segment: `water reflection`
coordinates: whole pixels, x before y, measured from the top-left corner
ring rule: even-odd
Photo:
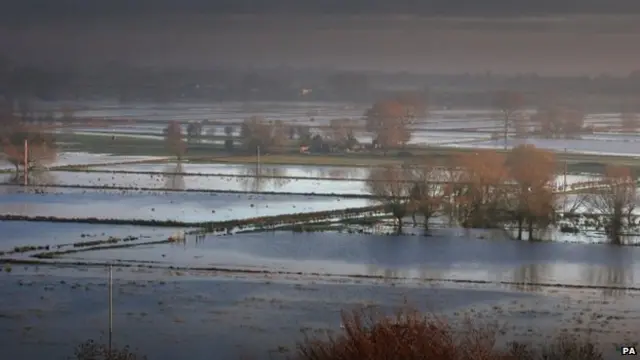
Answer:
[[[602,294],[606,296],[618,296],[623,295],[628,287],[634,287],[633,264],[621,264],[613,266],[600,264],[564,264],[534,263],[520,266],[512,271],[512,277],[511,281],[518,283],[513,285],[514,289],[525,291],[539,291],[543,289],[542,284],[566,284],[568,287],[573,286],[589,286],[601,288]],[[613,255],[619,257],[621,252],[617,255]]]
[[[603,294],[611,296],[618,296],[626,292],[621,288],[634,286],[633,262],[630,262],[628,256],[622,251],[615,251],[623,249],[612,248],[608,249],[604,248],[602,250],[610,260],[611,265],[605,266],[592,266],[585,272],[586,282],[601,286],[609,287],[603,290]]]
[[[177,163],[168,165],[163,172],[165,188],[175,190],[183,190],[186,188],[184,174],[185,173],[182,161]]]
[[[28,185],[34,186],[43,185],[55,185],[57,178],[53,173],[46,169],[33,169],[28,172],[27,176],[27,180]],[[25,183],[24,179],[24,175],[23,171],[18,173],[11,173],[3,174],[1,179],[1,183],[7,185],[22,185]]]
[[[248,165],[243,168],[241,172],[242,177],[239,180],[242,190],[252,192],[258,192],[265,191],[265,187],[269,187],[271,191],[276,190],[283,187],[291,181],[291,179],[284,178],[286,175],[286,169],[282,167],[265,167],[257,165]]]
[[[366,266],[366,272],[368,276],[382,277],[385,282],[392,282],[396,281],[401,278],[411,278],[410,271],[407,269],[400,268],[382,267],[371,264]]]
[[[350,179],[366,179],[369,174],[370,170],[361,168],[353,167],[322,167],[317,169],[317,177],[327,178]]]
[[[366,274],[369,276],[378,277],[382,277],[385,282],[391,283],[407,279],[433,280],[436,279],[449,279],[453,273],[451,269],[443,268],[418,267],[413,269],[404,267],[406,268],[383,267],[371,264],[366,266]]]
[[[535,264],[526,264],[513,270],[513,281],[518,283],[513,286],[517,289],[524,291],[537,291],[541,290],[541,283],[546,283],[549,275],[549,268],[548,264],[540,263]]]

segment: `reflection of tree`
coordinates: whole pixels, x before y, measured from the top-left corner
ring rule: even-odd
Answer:
[[[608,266],[589,266],[588,270],[586,273],[586,279],[590,285],[606,287],[602,293],[607,296],[618,296],[623,295],[625,291],[622,288],[633,285],[633,271],[630,271],[629,266],[633,266],[629,262],[625,261],[625,249],[616,247],[604,252]]]
[[[182,162],[179,162],[175,164],[170,164],[163,172],[164,176],[165,188],[169,189],[178,190],[185,190],[184,172],[184,168]]]
[[[286,169],[279,167],[263,167],[254,165],[250,165],[243,169],[239,180],[244,191],[258,192],[262,192],[266,187],[271,186],[275,189],[281,188],[291,181],[291,179],[286,178]]]
[[[514,285],[516,289],[523,291],[535,291],[540,290],[541,279],[543,279],[548,271],[547,264],[541,263],[534,264],[527,264],[515,269],[513,275],[513,280],[516,284]]]
[[[51,172],[46,169],[42,168],[37,168],[29,171],[27,177],[28,175],[28,184],[33,186],[44,185],[56,185],[56,178]],[[9,184],[20,185],[24,184],[24,175],[23,171],[18,173],[9,175],[3,178],[3,184]]]
[[[409,274],[407,270],[383,266],[379,266],[371,264],[367,265],[367,275],[377,277],[382,277],[383,281],[388,282],[393,282],[399,279],[405,279],[409,277]]]
[[[422,267],[418,269],[418,277],[422,280],[431,280],[436,279],[443,280],[447,280],[452,278],[451,274],[449,270],[443,267],[439,268],[434,268]]]
[[[324,167],[317,169],[318,177],[320,177],[348,179],[356,177],[362,178],[368,175],[362,169],[349,167]]]

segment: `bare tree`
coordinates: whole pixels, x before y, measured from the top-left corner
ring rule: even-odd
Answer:
[[[410,192],[410,207],[412,211],[412,217],[415,227],[416,223],[415,216],[416,212],[422,215],[424,219],[424,227],[425,231],[429,231],[429,220],[438,215],[441,211],[443,207],[445,193],[444,186],[446,178],[444,170],[429,161],[410,168],[409,171],[409,178],[412,184]]]
[[[287,125],[281,120],[276,120],[271,124],[270,145],[272,147],[282,147],[286,144],[287,140]]]
[[[284,145],[287,139],[287,135],[284,123],[280,120],[272,121],[268,121],[261,117],[253,116],[253,117],[246,119],[241,126],[240,136],[247,151],[252,153],[256,152],[259,147],[261,151],[269,151],[277,147]]]
[[[544,109],[539,109],[532,118],[534,122],[538,123],[541,134],[547,138],[562,137],[568,138],[573,137],[580,133],[583,129],[584,125],[584,113],[577,110],[559,106],[554,106]]]
[[[389,165],[383,167],[372,169],[367,182],[368,187],[372,195],[374,195],[397,220],[398,228],[398,233],[402,233],[403,220],[409,209],[409,199],[412,185],[409,181],[408,171],[403,166],[395,165]]]
[[[623,113],[620,115],[621,121],[621,129],[626,132],[633,132],[637,131],[640,126],[640,118],[638,114],[626,112],[627,113]]]
[[[606,220],[605,228],[608,236],[611,242],[618,245],[622,244],[621,236],[625,222],[629,225],[632,213],[635,208],[637,201],[637,196],[636,192],[637,184],[629,168],[624,167],[614,166],[608,166],[605,170],[604,176],[596,188],[590,189],[586,197],[586,202],[590,205],[592,209],[604,216]]]
[[[539,149],[532,145],[521,145],[511,150],[507,158],[507,165],[510,177],[515,184],[509,191],[510,204],[509,209],[518,228],[517,240],[522,240],[523,229],[526,222],[528,226],[529,241],[534,239],[534,226],[544,227],[549,224],[553,217],[555,201],[553,193],[556,171],[556,163],[554,154],[546,150]]]
[[[187,126],[187,141],[190,142],[194,141],[195,142],[199,141],[202,136],[203,130],[203,123],[201,122],[190,122]]]
[[[497,92],[494,96],[494,107],[500,111],[503,118],[504,134],[504,149],[506,150],[508,146],[508,134],[509,126],[511,126],[515,116],[521,109],[524,105],[524,96],[519,92],[507,90],[503,90]]]
[[[171,121],[163,131],[165,136],[165,141],[168,148],[171,153],[177,157],[178,161],[181,161],[186,151],[186,146],[183,139],[182,128],[180,123],[176,121]]]
[[[265,119],[261,117],[253,116],[243,122],[240,129],[240,136],[246,149],[252,153],[256,152],[259,147],[265,149],[269,142],[271,135],[271,130],[269,125]]]
[[[227,137],[232,137],[234,132],[234,127],[230,125],[228,125],[224,127],[224,132]]]
[[[345,119],[340,118],[340,119],[330,119],[329,129],[327,132],[327,138],[331,141],[338,144],[346,142],[346,141],[351,133],[351,129],[349,127],[349,119]]]
[[[409,127],[408,128],[410,119],[407,113],[406,107],[400,103],[396,101],[385,100],[376,102],[372,107],[365,112],[366,124],[367,131],[372,132],[375,138],[376,143],[384,150],[385,154],[391,148],[406,144],[410,140],[411,134]]]
[[[476,228],[487,228],[496,227],[504,222],[505,185],[508,175],[505,165],[505,157],[493,150],[479,150],[473,153],[463,153],[458,155],[455,161],[458,170],[462,172],[460,180],[464,185],[456,199],[456,205],[458,209],[459,222],[465,227]]]
[[[329,128],[326,132],[326,136],[328,141],[332,143],[341,148],[346,149],[352,148],[358,142],[353,131],[354,125],[350,119],[346,118],[342,118],[338,119],[334,119],[330,120]]]
[[[25,140],[27,143],[27,167],[30,169],[36,167],[45,165],[54,161],[57,157],[57,150],[54,136],[46,131],[44,127],[26,124],[12,115],[5,115],[0,120],[1,129],[0,130],[0,144],[2,147],[2,154],[5,160],[15,166],[17,175],[20,171],[20,166],[24,166],[25,154]]]
[[[307,145],[309,144],[312,138],[311,129],[311,127],[307,125],[299,125],[295,127],[295,131],[300,142]]]

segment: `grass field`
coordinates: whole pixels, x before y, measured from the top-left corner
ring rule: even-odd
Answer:
[[[381,152],[343,153],[315,155],[301,154],[296,153],[297,148],[293,146],[287,148],[279,149],[278,153],[263,155],[260,159],[260,163],[274,165],[326,165],[360,167],[378,166],[388,164],[396,164],[421,160],[421,158],[430,157],[444,164],[454,154],[478,151],[474,149],[469,149],[431,146],[427,147],[408,146],[404,149],[392,151],[385,155]],[[106,153],[123,156],[171,156],[164,142],[152,139],[125,137],[119,137],[113,141],[111,137],[96,135],[58,134],[57,137],[63,151],[98,153]],[[630,167],[635,170],[640,170],[640,158],[625,156],[571,153],[559,152],[556,157],[562,169],[567,163],[567,170],[571,172],[601,172],[606,165],[612,164]],[[187,153],[185,158],[191,162],[202,163],[227,163],[242,164],[257,163],[257,156],[248,156],[244,154],[231,155],[219,145],[208,143],[193,143],[187,145]],[[400,152],[411,153],[404,156],[399,156]]]

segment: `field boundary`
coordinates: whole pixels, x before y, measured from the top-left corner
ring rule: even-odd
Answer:
[[[395,281],[407,283],[429,283],[481,285],[508,286],[521,290],[536,288],[567,289],[602,290],[617,291],[640,292],[640,287],[635,286],[593,285],[535,282],[504,281],[445,278],[423,277],[408,277],[362,274],[338,274],[314,272],[275,270],[265,270],[225,267],[214,267],[163,265],[159,262],[141,261],[84,261],[72,259],[0,259],[0,263],[20,265],[46,265],[54,267],[82,267],[105,268],[112,266],[123,268],[141,268],[161,270],[170,270],[178,272],[195,272],[203,274],[230,274],[296,276],[305,276],[323,279],[347,279],[360,280]],[[187,274],[197,276],[201,274]]]
[[[224,194],[268,195],[281,196],[308,196],[325,197],[367,199],[380,199],[370,194],[317,193],[313,192],[308,193],[294,192],[260,191],[227,190],[209,189],[182,189],[137,187],[117,186],[80,185],[70,184],[64,184],[60,185],[52,184],[29,185],[25,188],[23,185],[0,183],[0,187],[19,187],[27,192],[30,190],[37,192],[39,188],[51,188],[76,189],[114,191],[138,191],[142,192],[189,193]]]
[[[245,227],[254,225],[264,227],[290,224],[298,222],[305,222],[334,217],[342,217],[347,218],[368,213],[376,213],[384,210],[382,205],[322,211],[298,213],[274,215],[242,219],[218,221],[194,222],[186,222],[171,220],[118,219],[82,218],[68,218],[49,216],[0,215],[0,221],[18,221],[72,223],[105,224],[120,225],[131,225],[161,227],[188,228],[200,228],[207,231],[229,231],[237,228],[241,229]]]

